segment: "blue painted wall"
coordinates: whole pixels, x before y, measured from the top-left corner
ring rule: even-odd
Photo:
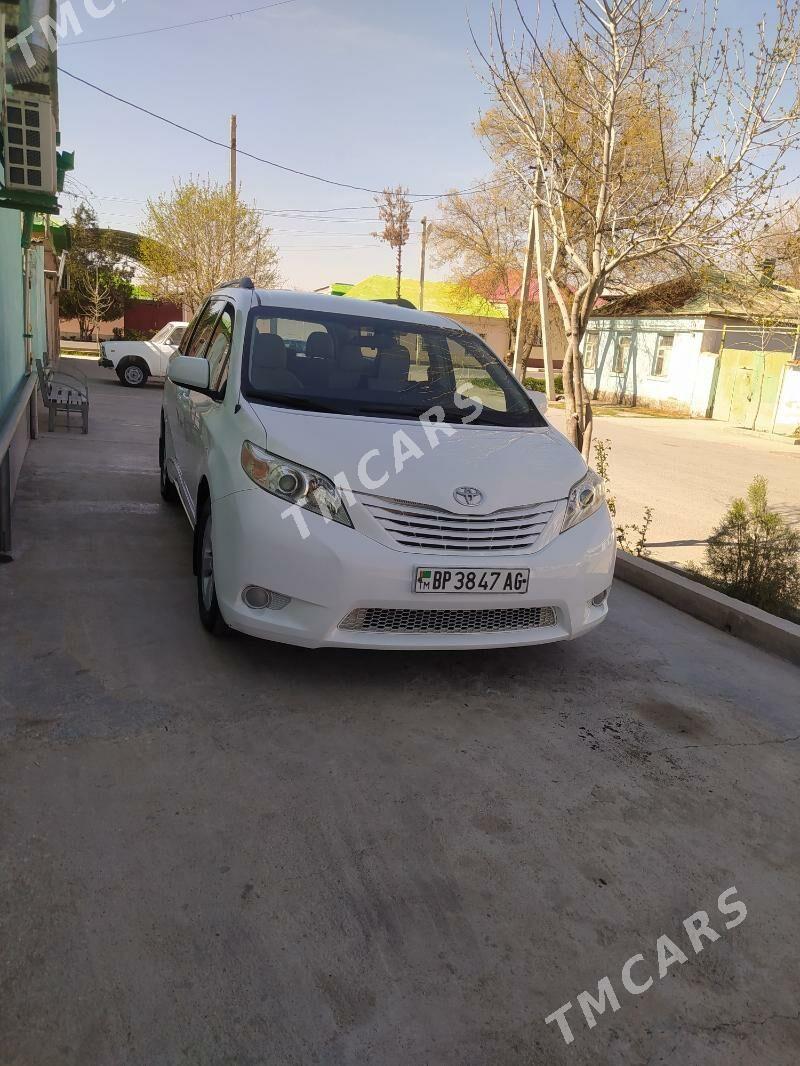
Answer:
[[[21,216],[18,211],[0,208],[0,423],[2,422],[26,372],[23,333],[23,294],[21,238]]]

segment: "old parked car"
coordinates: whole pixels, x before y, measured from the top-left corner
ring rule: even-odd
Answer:
[[[226,627],[286,644],[384,649],[473,649],[535,644],[578,638],[605,620],[615,561],[615,539],[601,477],[590,470],[578,451],[545,419],[546,396],[526,390],[474,332],[438,315],[354,299],[259,290],[247,278],[212,293],[190,327],[169,366],[163,397],[159,451],[162,497],[181,501],[194,531],[193,555],[200,620],[212,633]]]
[[[184,335],[188,324],[184,322],[170,322],[149,341],[113,341],[101,343],[99,366],[115,370],[122,384],[129,387],[143,387],[150,378],[165,378],[169,360],[174,354]]]

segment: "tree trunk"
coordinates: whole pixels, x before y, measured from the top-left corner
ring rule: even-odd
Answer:
[[[397,301],[401,299],[402,262],[402,246],[398,246],[397,251],[397,278],[396,295]]]
[[[575,333],[569,332],[567,339],[567,348],[562,371],[565,397],[566,434],[571,442],[582,454],[588,464],[590,458],[593,430],[593,411],[587,396],[583,379],[583,362],[578,340]]]

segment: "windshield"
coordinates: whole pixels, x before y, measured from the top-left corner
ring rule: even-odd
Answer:
[[[170,323],[165,326],[152,337],[151,342],[156,344],[161,343],[170,343],[177,346],[182,338],[185,331],[186,327],[182,325],[177,328],[174,323]]]
[[[534,404],[504,364],[475,336],[467,332],[356,316],[255,308],[251,313],[243,363],[243,392],[258,401],[309,410],[383,417],[419,418],[435,408],[444,413],[444,421],[516,427],[547,425]]]

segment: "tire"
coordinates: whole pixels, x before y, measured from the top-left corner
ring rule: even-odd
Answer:
[[[159,445],[160,492],[162,499],[169,503],[174,503],[178,500],[178,495],[176,487],[169,477],[166,459],[165,434],[165,427],[163,417],[162,418]]]
[[[197,555],[196,561],[198,606],[201,623],[207,631],[216,636],[223,636],[228,630],[220,611],[214,583],[212,534],[213,524],[210,500],[205,500],[198,515],[195,544]]]
[[[134,388],[141,388],[146,385],[150,375],[149,369],[142,359],[131,359],[123,361],[120,365],[117,370],[118,377],[123,386]]]

